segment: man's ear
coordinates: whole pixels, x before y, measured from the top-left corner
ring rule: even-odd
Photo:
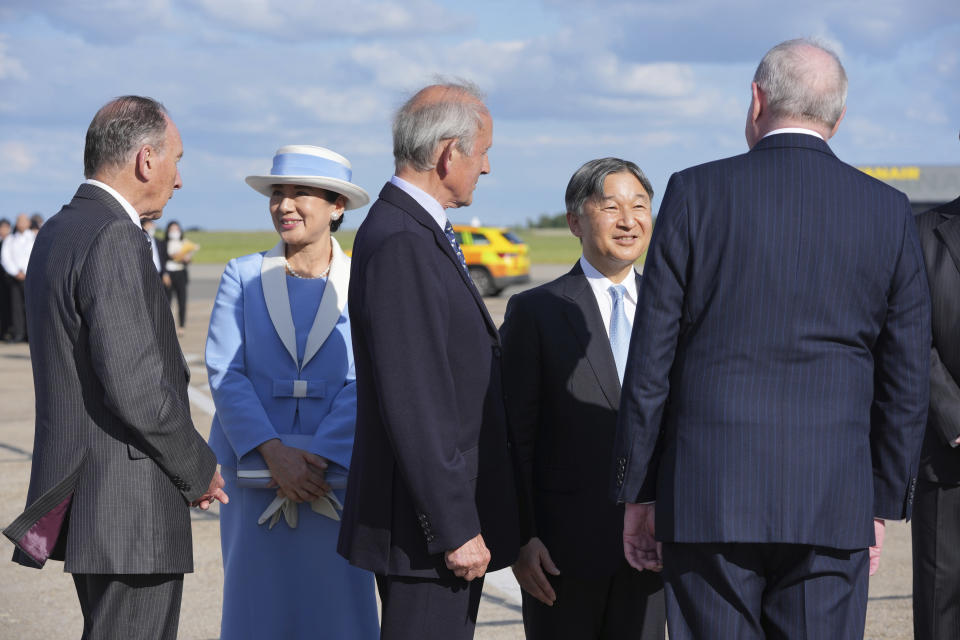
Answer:
[[[435,164],[441,176],[445,176],[451,171],[453,163],[455,159],[455,154],[457,153],[456,146],[457,139],[450,139],[445,141],[439,148],[439,154]]]
[[[751,89],[752,96],[751,107],[751,121],[756,123],[766,109],[766,97],[763,91],[756,82],[751,82]]]
[[[575,237],[582,238],[581,216],[575,214],[567,211],[566,216],[568,226],[571,232]]]
[[[844,106],[839,117],[832,128],[827,137],[827,139],[832,138],[836,133],[839,127],[839,126],[845,115],[846,110],[846,106]]]
[[[135,168],[138,179],[144,182],[148,181],[152,173],[156,157],[156,153],[151,145],[143,145],[138,152],[136,158],[136,164]]]

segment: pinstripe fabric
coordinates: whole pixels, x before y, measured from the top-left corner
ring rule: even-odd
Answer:
[[[516,559],[520,535],[516,493],[503,397],[500,341],[495,324],[443,232],[426,210],[400,188],[387,182],[357,233],[352,256],[348,302],[357,379],[357,423],[338,550],[351,564],[382,575],[442,579],[452,576],[442,556],[480,533],[491,554],[489,572],[509,565]]]
[[[621,500],[656,499],[658,538],[676,542],[787,542],[850,549],[865,548],[873,542],[872,516],[899,519],[909,515],[911,494],[927,407],[930,334],[930,303],[916,231],[906,196],[837,160],[823,140],[801,134],[781,134],[762,139],[749,153],[685,170],[671,177],[659,214],[645,268],[618,424],[617,454],[627,471],[618,495]]]
[[[670,640],[783,640],[808,639],[859,640],[863,638],[868,590],[868,550],[847,551],[810,547],[805,545],[665,544],[663,548],[668,623]]]
[[[176,640],[178,627],[183,585],[183,574],[129,575],[73,574],[84,618],[84,626],[81,640]]]
[[[4,533],[14,540],[48,511],[55,497],[73,494],[68,525],[59,537],[63,550],[50,557],[65,560],[65,570],[72,573],[180,573],[193,570],[188,503],[204,493],[215,470],[215,458],[191,422],[187,392],[188,372],[177,341],[173,321],[143,233],[106,192],[92,185],[82,185],[72,202],[43,226],[33,250],[27,281],[27,306],[36,401],[36,426],[33,463],[26,510]],[[27,565],[32,563],[18,549],[13,559]]]

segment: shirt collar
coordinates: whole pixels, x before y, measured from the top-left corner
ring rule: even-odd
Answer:
[[[437,223],[442,230],[444,230],[448,219],[442,206],[438,201],[429,194],[418,187],[395,175],[390,178],[390,183],[399,188],[412,197]]]
[[[118,202],[131,219],[137,226],[142,228],[139,214],[127,200],[117,191],[105,183],[92,179],[87,179],[84,183],[98,187],[104,190]]]
[[[761,139],[769,136],[786,133],[794,133],[810,135],[814,136],[822,140],[824,140],[823,136],[817,132],[809,129],[797,127],[789,127],[785,128],[781,128],[771,131],[764,135]]]
[[[580,263],[582,270],[595,294],[609,295],[609,288],[615,284],[589,263],[585,256],[581,256]],[[635,275],[631,274],[620,283],[626,288],[626,295],[630,301],[636,303],[638,295],[636,279]]]

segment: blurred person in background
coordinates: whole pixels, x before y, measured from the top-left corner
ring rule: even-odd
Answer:
[[[373,574],[351,566],[335,552],[353,446],[357,404],[355,372],[347,305],[350,261],[331,234],[342,225],[344,211],[367,204],[368,194],[353,182],[351,166],[345,157],[319,146],[293,145],[278,149],[269,175],[248,176],[246,183],[269,198],[269,213],[280,238],[274,249],[230,260],[222,277],[210,321],[206,351],[210,388],[216,407],[209,441],[221,463],[228,493],[235,492],[234,499],[219,512],[225,578],[221,637],[230,639],[301,638],[327,637],[371,640],[379,635]]]
[[[918,640],[955,640],[960,634],[960,529],[960,197],[920,215],[916,219],[926,266],[932,302],[932,338],[929,411],[922,449],[912,523],[914,637]]]
[[[187,310],[188,265],[191,261],[194,254],[199,247],[194,243],[186,238],[180,225],[177,221],[172,221],[167,224],[164,236],[164,241],[159,245],[160,259],[162,266],[162,279],[171,303],[176,297],[178,328],[177,332],[181,337],[184,333]]]
[[[662,580],[656,572],[637,572],[625,560],[622,543],[624,508],[608,499],[610,470],[623,374],[641,278],[633,267],[648,246],[653,225],[651,215],[652,185],[636,164],[616,158],[600,158],[586,163],[571,176],[565,195],[568,226],[582,244],[582,256],[569,273],[539,287],[514,295],[509,301],[501,330],[507,413],[520,470],[521,520],[525,541],[513,570],[523,591],[523,619],[527,640],[664,639],[665,611]]]
[[[8,282],[9,277],[4,269],[0,265],[0,339],[5,339],[10,326],[11,315],[10,289]],[[12,228],[10,221],[5,217],[0,220],[0,256],[2,256],[2,248],[4,240],[10,235]]]
[[[38,232],[43,225],[44,221],[44,217],[39,213],[35,213],[30,216],[30,229],[34,231],[34,232]]]
[[[13,233],[6,237],[0,250],[0,262],[7,276],[8,296],[10,312],[10,325],[6,339],[7,342],[22,342],[27,340],[27,331],[24,286],[28,265],[36,234],[31,228],[31,222],[28,214],[22,213],[17,216]]]

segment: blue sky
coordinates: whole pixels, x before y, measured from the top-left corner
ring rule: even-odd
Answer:
[[[54,214],[81,182],[84,132],[94,112],[111,97],[132,92],[164,101],[182,132],[186,152],[181,165],[184,187],[169,203],[163,217],[210,229],[270,229],[266,199],[244,184],[244,175],[267,172],[274,150],[283,144],[320,144],[346,155],[353,163],[355,180],[374,197],[392,172],[390,117],[398,105],[437,74],[469,78],[484,88],[495,123],[490,176],[482,177],[471,208],[448,211],[455,223],[476,218],[486,224],[513,224],[563,209],[563,190],[573,170],[590,158],[612,155],[636,161],[649,176],[659,197],[672,171],[746,150],[743,126],[752,74],[763,53],[780,40],[811,35],[830,43],[842,57],[850,79],[847,116],[831,146],[842,159],[854,164],[960,164],[960,3],[947,0],[888,0],[781,3],[770,0],[611,2],[597,0],[485,1],[470,3],[436,0],[351,2],[291,0],[107,0],[85,3],[50,0],[3,0],[0,19],[0,218],[24,211]],[[349,212],[346,227],[358,226],[366,211]]]

